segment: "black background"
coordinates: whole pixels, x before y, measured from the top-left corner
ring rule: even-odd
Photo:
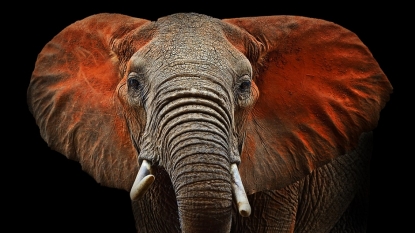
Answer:
[[[14,230],[7,232],[22,232],[26,230],[45,232],[134,232],[134,222],[127,192],[100,186],[88,175],[82,171],[80,165],[51,150],[41,138],[33,117],[29,113],[26,102],[26,91],[37,56],[45,44],[69,24],[93,14],[107,12],[124,14],[144,19],[155,20],[159,17],[178,12],[194,12],[206,14],[218,18],[226,18],[267,15],[298,15],[323,19],[334,22],[356,33],[371,52],[393,85],[394,89],[391,99],[381,113],[381,117],[375,132],[375,146],[371,172],[372,176],[370,212],[368,232],[376,232],[380,230],[399,232],[412,225],[413,213],[405,211],[413,206],[409,199],[413,182],[411,178],[410,159],[414,154],[409,143],[413,136],[413,126],[407,122],[412,118],[408,109],[415,106],[409,102],[409,91],[403,91],[410,86],[409,79],[414,77],[409,71],[410,63],[413,59],[413,48],[408,46],[409,32],[410,27],[404,10],[409,6],[387,5],[378,4],[364,6],[352,3],[332,5],[320,5],[314,4],[306,6],[296,3],[290,5],[276,2],[272,5],[258,2],[224,6],[223,2],[219,5],[212,2],[201,2],[196,6],[174,3],[149,2],[145,5],[138,2],[117,2],[85,5],[59,1],[53,4],[32,3],[29,5],[15,2],[12,16],[2,16],[4,45],[3,70],[9,71],[7,76],[2,79],[13,82],[4,84],[2,95],[2,117],[6,120],[5,148],[2,153],[2,158],[12,159],[2,163],[4,193],[8,194],[2,209],[8,217],[5,222]]]

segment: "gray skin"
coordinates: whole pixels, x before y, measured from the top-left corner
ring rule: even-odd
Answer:
[[[351,221],[350,217],[342,215],[352,201],[359,202],[361,198],[366,198],[365,188],[369,153],[365,151],[351,153],[332,163],[317,170],[302,180],[279,190],[271,190],[249,195],[249,201],[254,207],[252,215],[248,218],[241,217],[232,202],[231,179],[229,168],[232,163],[240,163],[237,139],[240,133],[236,127],[240,122],[234,117],[242,114],[237,111],[246,111],[256,102],[255,92],[243,87],[242,82],[251,81],[252,69],[247,58],[232,46],[228,47],[222,45],[229,43],[224,37],[218,37],[214,27],[208,27],[209,21],[201,21],[197,18],[189,18],[188,27],[181,27],[183,18],[173,18],[157,21],[158,33],[152,41],[141,49],[131,58],[128,69],[128,80],[137,79],[140,85],[137,89],[127,81],[128,99],[132,105],[141,105],[147,111],[140,114],[147,116],[144,133],[140,142],[140,159],[145,159],[156,165],[154,172],[157,181],[143,198],[133,203],[136,225],[140,232],[211,232],[211,228],[218,232],[331,232],[345,232],[346,221]],[[362,209],[362,215],[353,215],[356,229],[348,228],[347,232],[363,232],[365,224],[358,223],[364,214]]]
[[[249,232],[253,233],[272,232],[324,232],[339,233],[366,232],[369,194],[369,162],[372,150],[372,133],[367,133],[361,136],[359,147],[354,151],[336,159],[331,163],[317,169],[303,179],[279,190],[268,190],[247,196],[252,207],[252,214],[246,218],[241,216],[238,212],[236,205],[230,210],[232,219],[231,229],[223,232],[242,233]],[[143,198],[133,202],[132,206],[138,232],[182,232],[180,226],[180,219],[177,206],[176,196],[168,174],[165,169],[157,168],[154,173],[157,178]],[[199,232],[211,232],[213,222],[223,222],[224,218],[209,219],[199,215],[191,224],[196,224],[204,229]],[[206,211],[200,210],[198,212],[206,213]],[[201,191],[207,188],[202,186]],[[217,216],[214,212],[212,216]]]
[[[155,180],[140,198],[131,201],[138,232],[175,232],[192,233],[215,232],[365,232],[372,135],[371,131],[376,125],[379,113],[388,99],[391,86],[369,52],[353,34],[331,23],[298,17],[269,17],[221,20],[198,14],[176,14],[151,22],[124,16],[103,14],[76,23],[49,43],[39,57],[28,91],[29,107],[39,125],[42,136],[51,148],[82,164],[83,169],[104,185],[130,191],[139,166],[148,161]],[[239,166],[252,210],[249,216],[241,216],[234,189],[236,180],[231,171],[234,164]],[[306,89],[273,91],[277,79],[294,79],[298,76],[293,71],[304,65],[307,69],[302,74],[312,88]],[[327,84],[319,86],[318,80],[327,80]],[[298,102],[286,101],[292,96],[297,98]],[[314,103],[318,98],[321,91],[322,103]],[[275,112],[281,102],[288,104]],[[285,118],[301,119],[293,123]],[[289,62],[294,63],[293,67],[285,66]],[[316,40],[306,40],[309,35]],[[308,45],[316,46],[308,50]]]
[[[214,229],[218,232],[229,232],[231,227],[232,200],[230,164],[240,162],[237,146],[237,132],[234,112],[253,104],[255,100],[250,88],[240,87],[243,82],[250,84],[252,73],[250,63],[242,53],[232,47],[220,46],[229,42],[223,37],[218,37],[214,27],[207,27],[208,21],[189,18],[189,27],[181,27],[182,23],[179,18],[158,21],[156,26],[159,30],[152,41],[141,49],[131,58],[128,69],[127,98],[132,105],[141,105],[146,111],[141,114],[147,117],[143,135],[139,143],[141,149],[139,157],[164,168],[157,172],[166,171],[171,180],[172,189],[160,191],[170,193],[169,198],[165,196],[160,198],[171,200],[172,211],[166,211],[167,203],[160,206],[165,210],[153,210],[149,212],[163,214],[169,213],[174,220],[165,224],[154,224],[154,232],[165,232],[158,227],[170,226],[165,231],[170,233],[172,224],[184,232],[204,232]],[[137,228],[142,228],[142,222],[149,211],[144,201],[134,206],[137,222]],[[163,185],[163,176],[156,175],[159,185]],[[138,82],[139,88],[134,87]],[[182,222],[181,227],[178,220]]]

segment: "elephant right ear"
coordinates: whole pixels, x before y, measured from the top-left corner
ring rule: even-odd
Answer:
[[[259,92],[259,97],[247,121],[247,132],[239,169],[244,186],[248,194],[264,190],[278,189],[299,180],[317,168],[326,164],[337,157],[354,150],[357,146],[361,135],[372,130],[376,127],[381,109],[385,106],[392,91],[392,86],[367,48],[354,33],[334,23],[318,19],[296,16],[263,16],[228,19],[223,19],[224,22],[236,27],[246,39],[238,40],[237,33],[228,35],[233,44],[251,60],[254,72],[254,79]]]
[[[120,85],[126,64],[133,53],[141,46],[148,42],[149,35],[140,31],[150,21],[118,14],[97,14],[76,22],[67,27],[46,44],[38,56],[28,89],[27,94],[29,110],[33,115],[39,127],[42,138],[46,141],[50,148],[57,151],[72,160],[79,161],[83,169],[103,185],[123,189],[129,191],[133,183],[138,170],[137,153],[132,143],[122,107],[117,91]]]

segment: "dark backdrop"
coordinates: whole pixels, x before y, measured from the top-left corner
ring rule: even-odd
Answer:
[[[11,198],[5,199],[6,215],[19,221],[6,221],[14,230],[9,232],[21,232],[28,230],[43,232],[135,232],[128,192],[100,186],[88,175],[82,171],[80,165],[51,150],[41,138],[34,120],[27,108],[26,99],[26,91],[37,55],[48,41],[65,27],[74,22],[93,14],[107,12],[124,14],[144,19],[155,20],[159,17],[178,12],[197,12],[220,18],[226,18],[268,15],[298,15],[324,19],[338,24],[356,33],[370,50],[395,88],[391,99],[382,112],[378,126],[375,130],[375,146],[371,172],[372,176],[369,227],[368,232],[377,232],[377,229],[394,229],[393,232],[401,232],[412,223],[412,213],[403,211],[413,205],[409,198],[413,182],[409,180],[412,172],[409,168],[414,152],[410,150],[409,140],[414,138],[412,125],[406,123],[411,118],[409,112],[403,108],[403,103],[411,99],[402,90],[411,84],[403,82],[410,73],[405,72],[413,58],[412,52],[405,41],[410,35],[404,31],[412,27],[406,26],[405,6],[379,4],[362,6],[355,4],[319,5],[315,4],[307,6],[296,3],[289,6],[277,3],[270,5],[258,2],[235,5],[216,5],[212,2],[197,2],[198,6],[191,6],[177,3],[164,4],[157,1],[142,4],[134,2],[124,3],[117,1],[107,4],[76,5],[69,1],[59,2],[55,5],[38,3],[24,4],[15,3],[16,14],[3,20],[4,26],[5,51],[9,51],[11,61],[3,62],[3,70],[8,70],[9,76],[4,78],[14,82],[3,86],[3,118],[8,121],[4,128],[11,131],[6,135],[6,147],[12,150],[3,150],[2,156],[12,160],[3,164],[3,178],[7,188],[3,189]],[[413,108],[414,103],[406,104]],[[404,129],[408,135],[402,134]],[[13,92],[15,86],[18,92]]]

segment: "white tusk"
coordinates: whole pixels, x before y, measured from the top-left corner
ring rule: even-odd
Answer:
[[[247,217],[249,216],[251,212],[251,208],[245,192],[239,172],[236,164],[231,164],[232,185],[232,188],[238,208],[239,212],[243,217]]]
[[[130,196],[131,200],[136,200],[142,197],[148,189],[155,179],[154,175],[151,174],[151,167],[150,163],[146,160],[143,160],[141,164],[140,168],[130,192]]]

